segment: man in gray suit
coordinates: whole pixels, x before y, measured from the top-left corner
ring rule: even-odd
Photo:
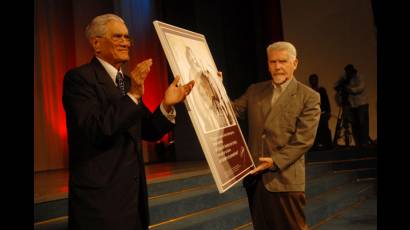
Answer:
[[[313,145],[320,117],[320,97],[318,93],[296,80],[293,74],[297,67],[298,62],[295,47],[289,42],[277,42],[267,46],[268,65],[272,80],[253,84],[247,89],[246,93],[232,103],[237,116],[240,118],[247,113],[249,130],[248,143],[254,161],[259,163],[249,176],[244,179],[244,184],[246,188],[254,229],[307,229],[304,212],[305,200],[305,160],[304,155]]]

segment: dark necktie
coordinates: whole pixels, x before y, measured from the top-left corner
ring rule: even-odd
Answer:
[[[121,72],[118,71],[117,76],[116,74],[116,79],[117,87],[120,89],[123,96],[126,94],[124,80],[124,78]]]

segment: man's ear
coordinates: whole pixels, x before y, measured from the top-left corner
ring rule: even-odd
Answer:
[[[99,53],[100,51],[101,42],[100,41],[97,37],[93,37],[91,38],[90,39],[90,43],[92,46],[95,52],[95,53]]]
[[[296,71],[298,64],[298,60],[296,57],[293,64],[294,64],[294,68]]]

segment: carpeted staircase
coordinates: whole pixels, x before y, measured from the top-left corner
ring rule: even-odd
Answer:
[[[151,179],[148,184],[151,225],[150,229],[253,229],[251,222],[245,190],[240,183],[223,194],[219,194],[213,180],[209,170],[204,170],[184,175],[174,178]],[[339,211],[351,206],[375,193],[377,175],[376,170],[377,161],[376,148],[368,148],[366,149],[344,149],[328,151],[310,152],[306,154],[307,168],[306,167],[307,179],[306,193],[307,201],[306,211],[308,225],[314,228],[330,218]],[[67,229],[67,199],[53,201],[36,204],[34,208],[35,229],[41,230],[52,229]]]

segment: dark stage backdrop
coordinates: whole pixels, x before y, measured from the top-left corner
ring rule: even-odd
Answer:
[[[35,171],[68,168],[65,116],[61,101],[62,95],[62,83],[65,72],[69,69],[89,62],[93,54],[84,35],[84,27],[95,16],[105,13],[115,13],[123,17],[135,42],[131,50],[131,61],[125,67],[127,71],[137,63],[147,58],[153,58],[154,64],[149,77],[146,82],[146,93],[143,100],[152,111],[158,105],[169,82],[172,78],[160,44],[151,22],[156,19],[181,27],[204,34],[206,37],[217,66],[224,74],[224,82],[229,96],[233,99],[241,95],[251,83],[269,79],[266,63],[266,46],[275,41],[283,39],[279,0],[265,0],[243,3],[235,1],[165,0],[96,0],[89,1],[79,0],[35,0],[34,62],[34,117]],[[205,159],[184,106],[180,104],[177,108],[177,125],[175,130],[163,139],[167,146],[172,140],[172,151],[178,161]],[[155,149],[163,149],[144,143],[144,160],[155,161],[159,156],[153,156]],[[246,137],[246,123],[241,125]]]
[[[334,137],[337,121],[340,109],[337,105],[335,98],[336,92],[333,88],[335,83],[344,72],[343,68],[349,63],[353,64],[363,78],[367,87],[369,99],[369,135],[373,140],[377,138],[377,95],[378,62],[377,19],[379,6],[376,1],[364,0],[322,1],[310,1],[286,0],[281,3],[284,39],[293,43],[297,47],[299,61],[298,68],[295,73],[296,78],[302,82],[308,85],[308,76],[313,73],[318,74],[320,85],[326,88],[329,98],[331,109],[329,124]],[[342,140],[339,144],[344,144]]]

